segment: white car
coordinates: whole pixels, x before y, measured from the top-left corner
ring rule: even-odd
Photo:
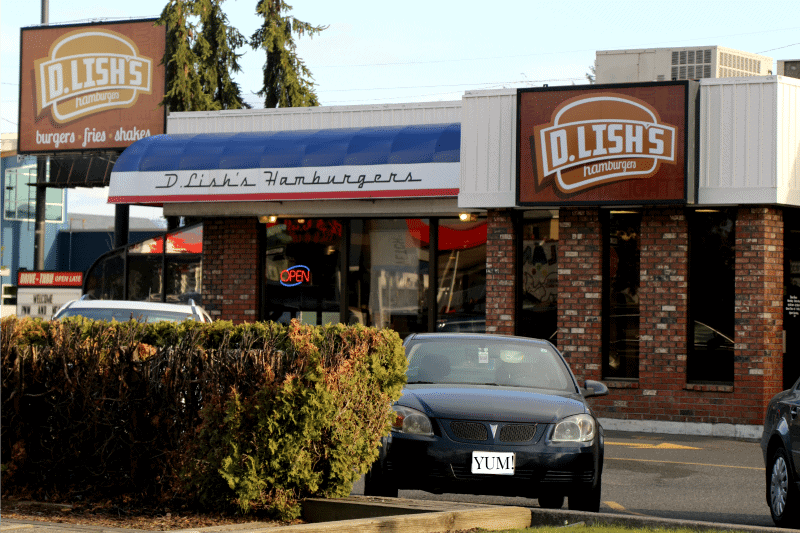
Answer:
[[[191,300],[186,304],[176,304],[156,302],[138,301],[81,299],[71,301],[62,306],[53,316],[53,320],[74,316],[81,316],[95,320],[126,322],[132,319],[147,323],[162,321],[179,322],[189,319],[201,322],[212,322],[211,318],[206,311]]]

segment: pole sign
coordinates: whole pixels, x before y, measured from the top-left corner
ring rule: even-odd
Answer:
[[[689,130],[695,121],[688,116],[691,100],[688,82],[670,82],[659,84],[630,84],[610,86],[583,86],[525,89],[518,92],[519,153],[518,172],[518,204],[523,205],[555,204],[559,205],[580,204],[602,205],[656,203],[685,203],[692,197],[688,177],[694,174],[688,165],[695,158],[687,152],[693,144],[694,132]]]
[[[165,133],[166,113],[161,104],[165,88],[165,69],[161,62],[165,49],[165,26],[154,26],[156,18],[130,22],[59,26],[42,26],[21,28],[21,37],[19,129],[19,153],[50,153],[66,151],[122,150],[140,138]]]

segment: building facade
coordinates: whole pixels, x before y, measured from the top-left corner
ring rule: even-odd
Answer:
[[[0,307],[0,316],[5,316],[14,312],[16,303],[17,272],[21,269],[34,270],[35,219],[37,164],[36,158],[31,156],[21,156],[17,154],[16,135],[4,135],[2,141],[2,163],[0,167],[0,183],[2,183],[2,195],[0,195],[0,209],[2,213],[2,220],[0,224],[0,282],[2,286],[2,307]],[[55,269],[58,261],[56,242],[59,230],[65,226],[67,191],[60,189],[48,189],[46,194],[45,217],[45,264],[47,269]]]
[[[239,321],[299,319],[309,323],[344,322],[394,328],[402,335],[415,331],[481,331],[548,338],[563,351],[579,380],[602,379],[612,394],[592,401],[604,423],[652,421],[713,427],[730,434],[760,426],[768,398],[800,377],[799,329],[791,327],[800,315],[800,170],[798,166],[800,82],[789,78],[768,76],[659,83],[469,92],[458,102],[404,105],[170,114],[167,136],[141,140],[122,154],[111,177],[111,202],[164,205],[165,216],[191,216],[203,219],[202,294],[204,307],[215,317]]]

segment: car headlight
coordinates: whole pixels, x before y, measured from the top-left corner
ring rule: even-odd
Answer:
[[[587,414],[579,414],[565,418],[558,423],[555,428],[552,439],[555,442],[585,442],[593,440],[596,433],[596,423],[593,417]]]
[[[392,431],[400,432],[408,434],[430,436],[433,434],[431,421],[425,414],[415,409],[397,405],[393,406],[396,414],[396,418],[392,426]]]

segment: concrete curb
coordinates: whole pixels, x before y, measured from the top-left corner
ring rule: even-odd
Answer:
[[[745,525],[709,522],[651,517],[609,513],[595,513],[578,511],[560,510],[527,509],[531,512],[531,527],[550,526],[566,526],[580,523],[590,525],[620,526],[625,528],[674,529],[683,528],[694,531],[730,531],[784,533],[790,530],[774,527],[751,526]]]
[[[303,518],[309,523],[296,525],[272,527],[257,522],[192,529],[172,530],[171,533],[382,533],[390,532],[417,533],[451,532],[479,528],[490,531],[530,527],[551,526],[561,527],[578,524],[620,526],[628,528],[663,529],[683,528],[695,531],[728,531],[785,533],[786,530],[778,528],[715,523],[609,513],[591,513],[563,509],[553,510],[508,506],[499,506],[451,502],[351,496],[337,500],[313,499],[305,501]],[[11,520],[3,519],[1,533],[86,533],[90,532],[133,533],[140,530],[125,530],[95,526]]]

